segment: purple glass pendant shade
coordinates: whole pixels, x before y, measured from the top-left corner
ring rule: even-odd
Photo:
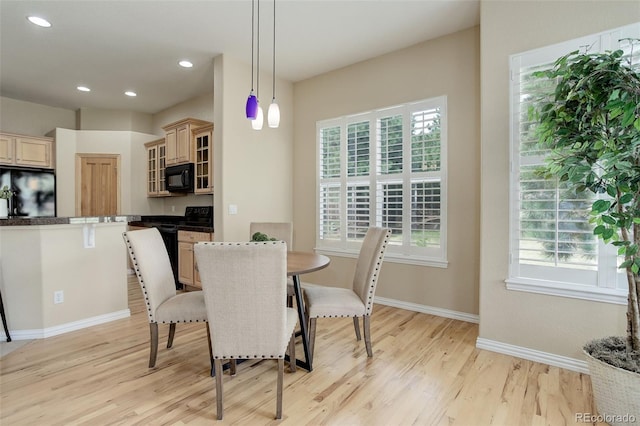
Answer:
[[[256,119],[258,112],[258,101],[253,91],[252,90],[247,100],[246,107],[246,115],[247,119],[253,120]]]

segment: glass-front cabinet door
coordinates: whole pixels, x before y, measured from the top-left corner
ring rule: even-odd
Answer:
[[[195,184],[194,193],[205,193],[209,194],[213,193],[213,145],[212,140],[213,124],[193,129],[193,136],[195,147]]]
[[[157,195],[158,190],[157,161],[157,146],[147,146],[147,196],[153,196]]]
[[[166,146],[164,138],[144,144],[147,150],[147,197],[154,197],[170,195],[165,186],[166,149]]]
[[[170,194],[166,187],[165,177],[166,161],[166,143],[160,143],[157,145],[158,171],[158,195],[168,195]]]

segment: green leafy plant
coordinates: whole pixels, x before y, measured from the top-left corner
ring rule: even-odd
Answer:
[[[251,241],[259,242],[262,241],[277,241],[277,239],[269,236],[265,234],[260,232],[253,233]]]
[[[13,194],[13,193],[6,184],[0,190],[0,199],[10,199]]]
[[[591,207],[590,221],[594,227],[594,234],[605,242],[617,246],[619,255],[625,258],[619,267],[626,270],[628,290],[626,353],[634,353],[635,364],[640,366],[640,122],[640,74],[621,50],[602,53],[587,53],[573,52],[558,59],[552,69],[536,73],[536,77],[556,80],[557,84],[552,100],[543,102],[531,111],[538,124],[536,131],[539,147],[551,150],[541,173],[547,177],[556,177],[578,192],[589,191],[599,195]]]

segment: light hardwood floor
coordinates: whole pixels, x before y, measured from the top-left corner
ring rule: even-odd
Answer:
[[[368,360],[363,342],[356,342],[351,319],[319,321],[313,372],[309,373],[301,369],[292,374],[286,370],[282,421],[274,421],[277,365],[271,360],[239,363],[237,376],[224,376],[224,424],[259,425],[278,423],[285,425],[551,425],[580,424],[575,413],[594,413],[589,376],[474,348],[479,326],[474,324],[377,305],[371,322],[374,357]],[[161,344],[155,369],[148,369],[148,324],[137,281],[130,276],[129,287],[131,318],[28,343],[0,359],[0,425],[202,425],[215,423],[215,380],[210,376],[205,326],[201,324],[178,325],[173,349],[165,349],[168,327],[160,327]]]

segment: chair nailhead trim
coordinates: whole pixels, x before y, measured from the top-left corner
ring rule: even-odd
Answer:
[[[214,355],[213,358],[216,359],[283,359],[285,355],[228,355]]]
[[[141,287],[142,292],[143,292],[148,314],[151,323],[157,323],[152,313],[147,291],[144,282],[144,280],[141,274],[139,266],[130,241],[127,236],[125,231],[123,234],[126,243],[128,247],[130,256],[134,265],[133,265]]]
[[[314,318],[345,318],[354,317],[358,317],[361,315],[342,314],[340,315],[324,315],[313,317]]]

